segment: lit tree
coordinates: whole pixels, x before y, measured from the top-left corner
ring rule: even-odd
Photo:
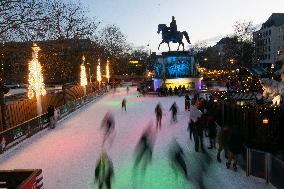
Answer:
[[[32,48],[33,52],[32,55],[32,59],[29,63],[29,71],[28,80],[29,84],[28,91],[28,96],[31,100],[35,95],[37,99],[38,114],[40,115],[42,113],[41,100],[41,95],[45,96],[46,92],[43,77],[41,72],[42,70],[42,68],[38,60],[38,52],[41,50],[35,43]]]
[[[80,76],[81,74],[80,81],[81,86],[86,86],[87,85],[87,81],[86,70],[84,65],[85,57],[83,56],[82,58],[83,62],[81,66],[81,72]]]
[[[106,71],[106,76],[108,80],[108,84],[109,82],[110,77],[109,66],[109,60],[107,60]]]
[[[97,81],[99,82],[99,86],[101,81],[102,80],[100,66],[100,59],[98,59],[97,73]]]
[[[84,65],[85,59],[84,55],[82,58],[82,60],[83,62],[81,66],[80,83],[82,87],[83,85],[84,91],[84,95],[86,95],[86,89],[87,81],[86,70]]]

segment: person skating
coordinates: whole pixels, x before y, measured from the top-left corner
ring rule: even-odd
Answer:
[[[102,189],[104,185],[105,185],[107,189],[111,189],[111,184],[113,176],[114,175],[113,164],[111,160],[108,156],[104,150],[100,155],[100,157],[98,161],[97,162],[95,170],[95,182],[97,183],[98,187],[98,189]]]
[[[185,111],[189,111],[190,109],[190,99],[188,94],[186,94],[185,97]]]
[[[237,170],[238,156],[242,152],[244,143],[244,141],[243,137],[240,132],[236,128],[232,133],[230,137],[229,144],[228,142],[229,154],[229,158],[227,163],[226,164],[227,168],[230,168],[231,163],[233,160],[233,168],[235,171]]]
[[[153,148],[155,140],[155,136],[152,131],[152,125],[150,125],[142,134],[141,138],[140,138],[135,150],[136,156],[136,158],[134,164],[134,168],[136,169],[143,159],[142,169],[145,170],[149,162],[150,163],[152,159]]]
[[[177,116],[178,108],[176,102],[174,102],[171,107],[169,111],[173,112],[172,113],[172,117],[171,121],[175,123],[177,122]]]
[[[161,129],[161,125],[162,115],[162,111],[160,103],[158,103],[155,109],[156,119],[156,129],[159,130]]]
[[[123,98],[122,103],[122,111],[124,109],[126,112],[126,100],[127,99]]]
[[[219,146],[218,148],[217,157],[217,161],[221,163],[221,160],[220,155],[223,150],[224,150],[225,155],[225,159],[226,157],[228,160],[229,154],[228,149],[228,145],[230,137],[230,133],[231,133],[230,129],[226,126],[223,126],[218,133],[217,138]]]
[[[185,157],[183,150],[179,144],[178,144],[176,140],[174,140],[170,149],[169,158],[171,166],[172,167],[174,171],[176,176],[177,176],[177,170],[181,172],[183,172],[182,173],[186,179],[189,179],[189,175],[187,170],[187,166],[185,162]]]
[[[208,115],[207,118],[208,135],[209,139],[210,145],[208,148],[209,149],[216,148],[216,139],[217,131],[217,127],[215,123],[214,117],[212,115]]]
[[[47,115],[49,119],[49,127],[50,129],[54,129],[55,127],[55,116],[53,115],[55,115],[54,111],[55,113],[55,109],[51,104],[49,107],[48,105],[47,111]]]
[[[194,137],[195,145],[195,151],[198,152],[199,152],[199,148],[201,148],[202,152],[205,152],[203,141],[204,129],[206,122],[205,124],[206,120],[206,116],[203,114],[202,113],[201,117],[199,117],[195,123],[195,133]]]
[[[187,129],[189,132],[189,137],[191,141],[193,136],[194,138],[195,134],[195,122],[191,119],[189,123],[188,124],[188,128]]]
[[[127,95],[129,92],[129,86],[126,87]]]
[[[110,112],[107,112],[102,121],[101,129],[102,127],[104,130],[103,145],[105,142],[109,137],[111,135],[114,133],[115,125],[115,123],[114,118]]]

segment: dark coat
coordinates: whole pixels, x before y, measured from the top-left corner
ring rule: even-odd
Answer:
[[[53,116],[54,116],[54,112],[55,110],[53,106],[49,106],[47,109],[47,114],[49,118]]]
[[[237,132],[232,132],[232,133],[230,137],[228,145],[229,149],[229,151],[235,154],[239,154],[241,153],[243,148],[244,142],[243,135],[242,137],[241,133]]]

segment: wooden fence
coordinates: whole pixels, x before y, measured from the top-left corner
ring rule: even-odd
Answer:
[[[20,101],[14,102],[16,103],[6,105],[5,107],[6,129],[13,127],[31,119],[37,116],[37,105],[35,97],[34,99],[28,99]],[[47,113],[47,108],[50,104],[56,108],[57,108],[67,103],[75,100],[84,96],[84,90],[82,86],[73,86],[69,88],[66,88],[62,91],[54,93],[47,94],[47,95],[42,97],[42,107],[43,113]],[[86,94],[90,94],[93,90],[93,86],[87,86],[86,89]],[[2,115],[0,112],[0,131],[3,131]]]

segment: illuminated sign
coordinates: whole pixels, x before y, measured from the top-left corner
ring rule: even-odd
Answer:
[[[130,60],[129,63],[132,64],[138,64],[140,62],[137,60]]]

